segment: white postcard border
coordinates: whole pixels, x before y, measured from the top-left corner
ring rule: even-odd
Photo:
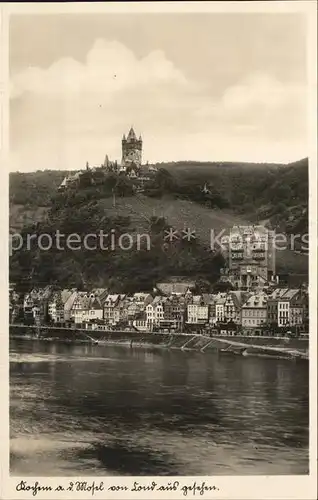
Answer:
[[[49,498],[53,499],[90,498],[129,499],[152,498],[156,499],[197,497],[210,499],[316,499],[317,483],[317,289],[317,44],[317,2],[298,1],[284,2],[142,2],[130,4],[122,2],[118,3],[3,3],[0,8],[1,46],[0,87],[1,132],[0,136],[1,180],[0,184],[2,209],[0,213],[2,230],[5,235],[1,240],[0,255],[3,268],[1,274],[4,278],[1,289],[2,347],[0,357],[2,403],[1,407],[0,446],[0,499]],[[64,478],[60,477],[38,478],[9,477],[9,383],[8,296],[8,178],[7,162],[9,147],[9,109],[8,100],[9,90],[8,53],[9,47],[8,28],[10,15],[62,13],[102,13],[173,12],[273,12],[277,13],[302,12],[308,17],[308,66],[309,96],[308,104],[310,153],[309,157],[310,175],[309,179],[310,249],[309,267],[310,293],[310,474],[306,476],[250,476],[180,477],[148,477]],[[177,481],[179,485],[176,491],[133,492],[109,491],[108,487],[116,485],[132,488],[136,480],[140,484],[151,485],[152,481],[162,486]],[[77,481],[95,482],[97,486],[102,480],[104,484],[104,491],[96,491],[93,497],[89,492],[58,491],[54,489],[59,485],[67,488],[70,482]],[[37,481],[41,485],[52,486],[54,491],[48,492],[39,491],[35,497],[31,492],[17,491],[16,487],[22,479],[31,485]],[[209,486],[215,486],[217,490],[194,495],[190,489],[185,496],[183,486],[192,485],[195,481],[198,486],[204,482]]]

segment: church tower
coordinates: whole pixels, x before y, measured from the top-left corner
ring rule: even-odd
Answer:
[[[122,167],[126,167],[134,165],[138,168],[142,167],[141,166],[142,156],[142,140],[141,135],[138,140],[136,136],[132,126],[126,138],[124,134],[122,141]]]

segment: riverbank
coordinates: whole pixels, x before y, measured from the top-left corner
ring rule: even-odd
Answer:
[[[212,336],[214,337],[198,334],[174,333],[144,333],[133,331],[121,331],[111,332],[61,328],[52,328],[42,327],[38,329],[32,326],[20,325],[10,325],[10,339],[38,340],[71,344],[82,344],[119,345],[132,348],[136,347],[187,350],[206,352],[216,352],[237,355],[270,357],[294,359],[299,358],[308,360],[308,339],[278,337]]]

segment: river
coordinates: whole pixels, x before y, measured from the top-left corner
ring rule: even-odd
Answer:
[[[39,476],[198,475],[267,475],[308,473],[308,420],[308,362],[238,356],[223,354],[157,350],[116,346],[63,345],[40,341],[10,340],[10,466],[12,475]]]

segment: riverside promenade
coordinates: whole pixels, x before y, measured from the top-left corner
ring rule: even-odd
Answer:
[[[293,359],[298,358],[308,360],[308,339],[283,337],[247,336],[213,336],[191,333],[165,333],[139,332],[135,330],[127,331],[113,331],[73,328],[12,324],[9,329],[10,338],[22,338],[32,340],[37,340],[73,343],[114,344],[132,347],[145,347],[175,349],[186,351],[194,351],[207,352],[216,351],[224,353],[248,356],[254,355],[270,357],[281,357]]]

